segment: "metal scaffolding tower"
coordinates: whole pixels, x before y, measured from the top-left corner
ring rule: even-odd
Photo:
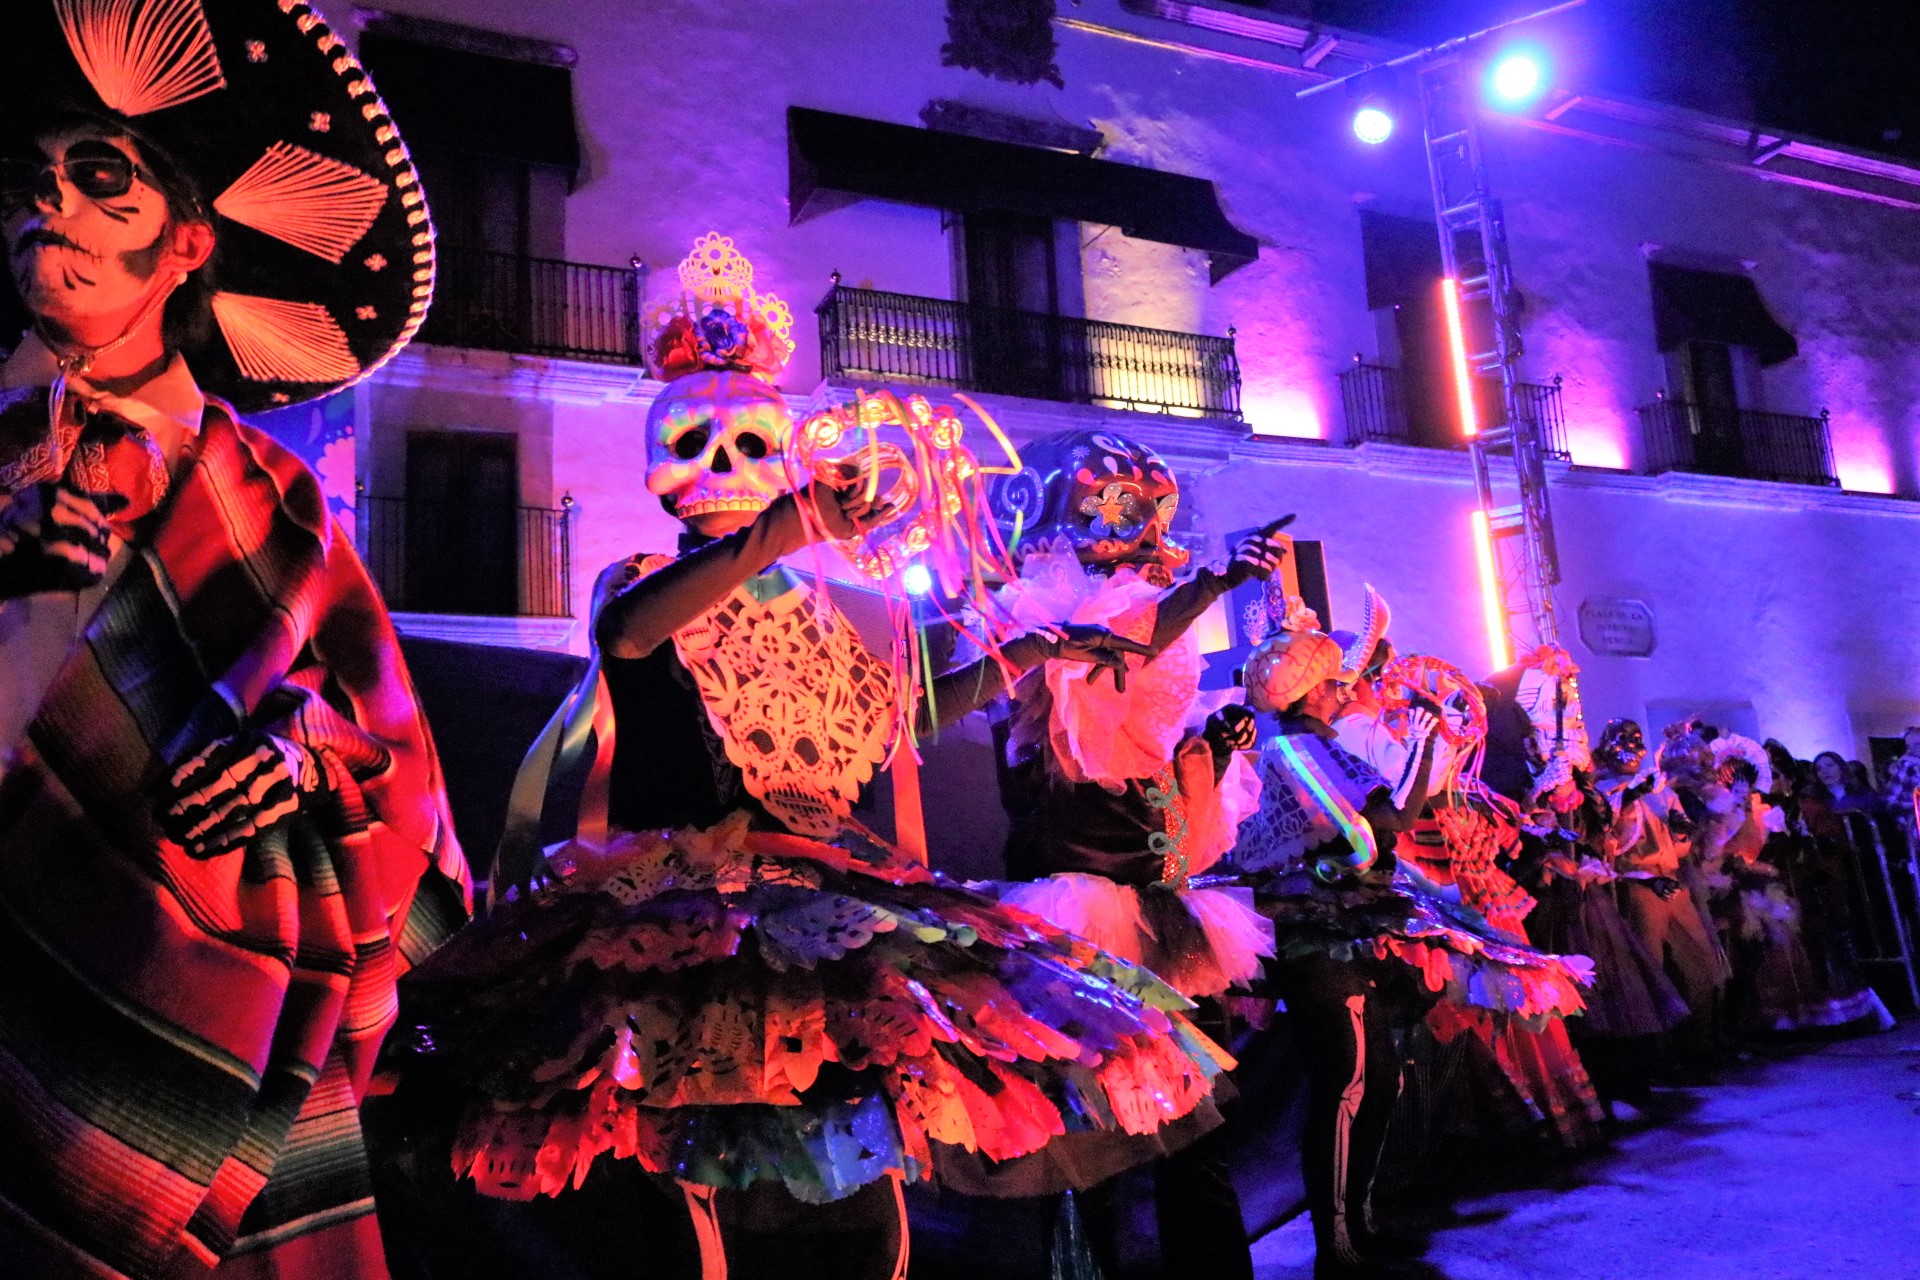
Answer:
[[[1515,289],[1500,204],[1490,193],[1485,168],[1475,81],[1481,51],[1493,34],[1579,7],[1586,0],[1563,0],[1551,7],[1298,91],[1301,99],[1375,76],[1391,77],[1403,67],[1417,86],[1444,274],[1457,285],[1470,377],[1477,382],[1497,377],[1504,411],[1498,423],[1482,423],[1468,441],[1480,514],[1487,526],[1510,654],[1517,655],[1537,644],[1560,644],[1553,591],[1561,577],[1544,468],[1543,424],[1519,388],[1520,298]]]
[[[1457,286],[1470,374],[1477,380],[1498,378],[1504,411],[1500,422],[1485,423],[1467,440],[1479,505],[1489,531],[1511,651],[1516,655],[1537,644],[1559,644],[1553,590],[1561,578],[1545,473],[1542,425],[1520,388],[1519,296],[1515,290],[1500,202],[1488,192],[1472,63],[1459,52],[1443,52],[1416,67],[1428,164],[1444,272]],[[1510,458],[1511,472],[1498,461]]]

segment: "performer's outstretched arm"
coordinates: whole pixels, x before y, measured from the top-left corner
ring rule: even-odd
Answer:
[[[1007,642],[1000,650],[1001,661],[986,657],[934,679],[930,697],[922,700],[916,716],[916,730],[922,734],[951,725],[1007,692],[1009,682],[1048,659],[1092,663],[1096,669],[1087,678],[1096,679],[1102,668],[1112,675],[1119,689],[1125,689],[1125,660],[1128,655],[1148,656],[1151,651],[1148,646],[1111,633],[1100,627],[1065,624],[1031,632]]]
[[[1150,644],[1150,654],[1155,656],[1177,640],[1221,595],[1250,580],[1266,581],[1277,570],[1287,554],[1287,544],[1278,534],[1294,517],[1288,515],[1245,537],[1236,547],[1227,569],[1220,574],[1203,568],[1194,577],[1170,590],[1160,600]]]
[[[788,493],[775,500],[751,525],[702,546],[611,596],[595,620],[595,638],[602,654],[630,660],[645,657],[747,580],[769,569],[777,560],[808,546],[809,539],[796,496]],[[844,490],[816,484],[810,492],[831,537],[849,537],[860,528],[871,506],[858,485]]]

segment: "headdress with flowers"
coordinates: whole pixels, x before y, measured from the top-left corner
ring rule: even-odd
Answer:
[[[713,233],[700,237],[676,270],[680,293],[648,307],[644,312],[645,350],[650,373],[664,381],[703,371],[731,371],[752,374],[772,384],[782,373],[793,353],[791,306],[778,296],[753,289],[754,267],[736,247],[732,238]]]

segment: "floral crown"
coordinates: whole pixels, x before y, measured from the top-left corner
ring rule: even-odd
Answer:
[[[778,379],[793,354],[791,308],[781,297],[753,290],[754,268],[736,248],[733,239],[711,232],[695,241],[692,251],[677,267],[681,293],[647,308],[642,314],[649,371],[657,378],[669,380],[700,371],[732,371],[752,374],[770,383]]]

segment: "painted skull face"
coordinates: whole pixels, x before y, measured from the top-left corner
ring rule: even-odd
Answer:
[[[1024,539],[1050,540],[1065,536],[1083,564],[1107,570],[1134,567],[1150,580],[1170,586],[1173,573],[1188,563],[1191,553],[1170,535],[1179,505],[1179,486],[1169,466],[1150,448],[1110,432],[1081,431],[1042,440],[1023,450],[1024,471],[997,484],[993,496],[996,517],[1006,526],[1019,516]]]
[[[136,310],[151,296],[170,224],[166,197],[150,183],[148,171],[132,141],[95,130],[69,130],[40,139],[38,155],[8,165],[20,175],[11,179],[0,210],[10,273],[24,303],[37,316],[64,327]]]
[[[782,457],[793,425],[785,402],[774,388],[751,376],[733,372],[701,372],[682,377],[668,385],[650,409],[647,422],[649,491],[660,497],[667,510],[698,533],[716,536],[748,525],[788,488]]]

